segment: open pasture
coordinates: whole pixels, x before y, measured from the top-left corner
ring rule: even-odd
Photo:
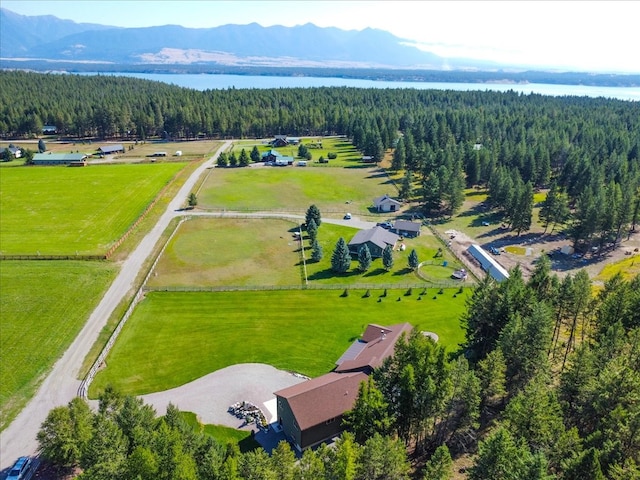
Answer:
[[[103,255],[127,230],[144,211],[165,185],[184,167],[185,163],[167,163],[163,164],[90,166],[84,168],[52,167],[27,167],[3,169],[0,179],[0,215],[2,222],[0,233],[0,243],[3,254],[48,255]]]
[[[91,311],[96,305],[115,276],[117,269],[114,265],[104,262],[72,261],[2,261],[0,265],[0,283],[2,287],[0,326],[0,412],[0,429],[4,428],[26,403],[55,362],[65,351],[83,326]]]
[[[251,210],[275,211],[303,214],[311,204],[315,204],[324,216],[342,217],[347,211],[357,216],[364,215],[375,215],[384,219],[384,214],[375,214],[370,210],[374,198],[388,193],[392,196],[396,194],[396,190],[384,173],[374,168],[363,169],[331,168],[269,167],[258,167],[227,169],[216,169],[207,179],[199,195],[199,208],[220,209],[243,211]]]
[[[348,297],[341,297],[342,290],[309,290],[230,292],[150,292],[140,304],[126,325],[106,361],[107,368],[99,372],[91,386],[90,397],[95,398],[109,383],[124,394],[142,394],[161,391],[182,385],[221,368],[240,363],[265,363],[284,370],[298,372],[314,377],[330,371],[339,357],[370,323],[385,325],[409,322],[419,329],[437,332],[441,343],[454,351],[464,338],[459,319],[465,307],[468,290],[460,294],[457,289],[447,289],[440,295],[432,288],[423,297],[415,289],[411,296],[405,296],[405,290],[388,290],[386,298],[381,297],[383,290],[371,290],[371,297],[364,298],[365,291],[353,289]]]
[[[183,161],[213,155],[222,142],[218,141],[208,140],[189,141],[179,142],[163,141],[153,140],[155,141],[133,142],[121,142],[125,149],[125,154],[116,154],[115,158],[121,160],[138,160],[141,158],[150,159],[154,159],[159,162],[179,159]],[[110,145],[110,143],[96,143],[93,144],[92,154],[96,152],[97,148],[104,145]],[[167,157],[152,157],[153,154],[159,152],[165,152]],[[181,152],[180,156],[176,156],[176,152]]]
[[[196,217],[182,223],[173,239],[169,242],[148,283],[149,287],[214,286],[297,286],[301,284],[301,275],[299,241],[295,240],[290,231],[298,225],[296,222],[276,219],[258,219],[200,218]]]

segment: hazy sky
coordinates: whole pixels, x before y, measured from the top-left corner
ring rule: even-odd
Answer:
[[[446,1],[248,1],[183,1],[81,0],[71,1],[1,0],[2,7],[24,15],[51,15],[76,21],[127,27],[138,27],[176,24],[188,27],[204,28],[227,24],[245,24],[256,22],[264,26],[278,25],[293,26],[310,22],[322,27],[333,26],[344,29],[361,29],[369,27],[385,30],[399,37],[419,42],[425,49],[441,55],[479,58],[514,64],[523,64],[589,71],[603,71],[640,73],[640,1]]]

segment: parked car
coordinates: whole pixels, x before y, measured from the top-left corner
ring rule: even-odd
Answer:
[[[352,217],[350,213],[346,213],[343,218],[346,220],[348,220],[352,218]]]
[[[483,221],[482,224],[482,226],[488,226],[491,224],[487,221]]]
[[[500,250],[496,249],[498,248],[492,247],[491,246],[490,251],[493,255],[500,255]]]
[[[31,469],[31,457],[20,457],[16,462],[10,471],[5,480],[22,480],[27,478]]]

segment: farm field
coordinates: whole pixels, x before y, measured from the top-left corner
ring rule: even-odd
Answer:
[[[144,211],[165,185],[184,167],[185,163],[160,163],[141,165],[110,165],[79,168],[57,167],[27,167],[4,169],[0,179],[2,229],[0,234],[1,254],[50,255],[102,255],[119,239]]]
[[[99,301],[117,272],[117,266],[104,262],[76,261],[1,261],[0,266],[0,283],[2,287],[0,326],[0,350],[1,354],[0,369],[0,429],[4,429],[32,395],[39,384],[58,358],[63,354],[82,327],[91,311]]]
[[[464,338],[459,319],[464,310],[469,288],[460,294],[457,289],[447,289],[440,295],[432,288],[422,298],[416,290],[411,296],[405,296],[405,290],[389,290],[386,298],[381,297],[383,290],[372,290],[369,298],[363,298],[365,291],[353,289],[348,297],[341,297],[342,290],[294,290],[288,291],[148,293],[126,325],[106,361],[107,368],[98,373],[90,389],[90,397],[95,398],[109,383],[124,394],[142,394],[160,391],[182,385],[211,372],[239,363],[266,363],[280,369],[297,372],[314,377],[330,371],[344,350],[361,334],[368,323],[388,325],[410,321],[417,329],[437,332],[442,344],[454,351]]]
[[[373,199],[386,193],[392,196],[396,195],[396,189],[384,172],[374,168],[324,168],[270,167],[256,166],[256,167],[229,169],[216,169],[215,174],[208,176],[198,197],[198,207],[206,209],[221,209],[242,211],[251,210],[273,210],[303,214],[311,204],[315,204],[325,216],[341,217],[348,212],[356,216],[367,215],[383,218],[385,214],[377,214],[371,210]]]
[[[199,218],[195,217],[183,223],[167,247],[148,283],[149,288],[186,287],[226,287],[237,286],[250,287],[291,286],[296,287],[302,285],[304,277],[298,243],[293,237],[292,232],[298,222],[274,219],[259,219]],[[343,237],[348,242],[358,230],[351,227],[323,223],[319,229],[318,240],[324,252],[324,258],[318,263],[310,262],[311,250],[308,239],[304,234],[304,244],[309,284],[338,284],[342,285],[371,284],[422,284],[423,280],[408,269],[408,257],[411,249],[415,249],[421,261],[432,261],[435,265],[424,265],[421,269],[422,275],[436,283],[451,282],[450,277],[454,269],[462,266],[445,250],[442,257],[434,258],[441,243],[425,228],[420,237],[404,240],[406,251],[396,251],[394,267],[388,272],[383,268],[381,259],[374,259],[370,270],[364,274],[357,271],[358,263],[356,259],[352,263],[352,268],[346,275],[337,275],[331,271],[331,255],[339,238]],[[447,261],[447,268],[442,267],[442,261]]]
[[[195,157],[203,157],[216,151],[221,142],[212,140],[192,141],[183,142],[149,141],[136,142],[132,141],[80,141],[76,142],[70,141],[58,141],[53,138],[44,137],[47,152],[58,153],[73,153],[78,152],[90,155],[95,155],[101,146],[120,144],[125,147],[125,153],[112,155],[111,158],[134,161],[138,161],[158,151],[165,151],[167,155],[164,161],[172,159],[177,151],[182,151],[181,161],[191,160]],[[26,141],[0,142],[0,151],[11,143],[20,148],[29,149],[37,154],[38,148],[38,140],[30,140]],[[18,164],[23,164],[23,160],[17,159]],[[90,164],[93,159],[89,159]]]

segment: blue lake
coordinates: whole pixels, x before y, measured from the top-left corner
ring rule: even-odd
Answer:
[[[483,91],[513,91],[525,94],[533,93],[552,96],[580,96],[613,98],[623,100],[640,101],[640,87],[609,87],[570,85],[541,84],[470,83],[422,82],[385,81],[323,77],[293,77],[211,74],[154,74],[132,73],[100,73],[100,75],[111,75],[132,77],[162,82],[196,90],[219,89],[246,89],[332,87],[344,87],[393,89],[402,88],[470,91],[474,90]],[[86,75],[97,75],[97,73],[87,73]]]

